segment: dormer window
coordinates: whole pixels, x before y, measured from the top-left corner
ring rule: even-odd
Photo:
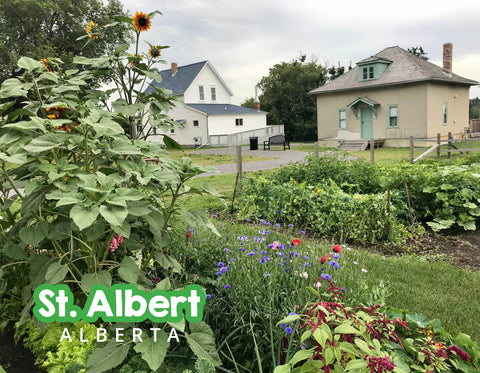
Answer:
[[[376,80],[380,78],[382,74],[387,68],[391,61],[385,59],[373,58],[369,58],[356,64],[359,66],[359,81],[365,81]]]

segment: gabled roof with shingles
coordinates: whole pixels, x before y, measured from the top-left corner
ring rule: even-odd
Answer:
[[[359,81],[359,67],[357,66],[323,86],[309,92],[309,94],[321,94],[339,91],[360,89],[426,81],[434,81],[459,84],[468,85],[470,86],[480,84],[476,81],[465,78],[455,74],[448,74],[444,72],[442,68],[432,63],[422,59],[407,51],[397,46],[386,48],[377,54],[367,58],[357,63],[361,65],[365,63],[379,61],[391,61],[387,68],[377,80]]]

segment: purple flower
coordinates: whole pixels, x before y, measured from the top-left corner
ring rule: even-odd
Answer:
[[[219,272],[222,273],[222,274],[227,272],[229,268],[230,267],[222,267]]]
[[[274,225],[277,227],[281,227],[281,225],[277,223],[277,224]]]
[[[266,274],[263,276],[268,277],[270,276],[270,273],[264,273]]]
[[[225,289],[229,289],[231,286],[228,284],[224,286]]]
[[[321,276],[321,278],[327,280],[331,280],[331,276],[325,273],[322,273]]]
[[[285,333],[290,335],[291,334],[293,333],[293,329],[290,327],[286,327],[285,329]]]
[[[288,316],[298,315],[296,314],[298,313],[293,312],[289,313]]]
[[[284,323],[282,323],[281,325],[280,323],[280,328],[284,329],[285,328],[286,328],[288,324]]]
[[[247,218],[248,219],[245,219],[246,222],[250,222],[251,220]]]
[[[208,299],[206,300],[211,299],[212,295],[210,294],[206,294],[206,299]]]
[[[295,226],[292,224],[288,224],[288,227],[292,228]]]
[[[263,255],[266,255],[267,254],[266,251],[262,250],[260,253]]]
[[[331,267],[332,266],[333,269],[337,269],[341,267],[340,266],[336,261],[331,261],[328,263]]]
[[[246,254],[249,256],[254,256],[255,254],[256,253],[252,251]]]
[[[300,345],[301,350],[302,349],[306,349],[307,348],[307,344],[304,342],[303,341]]]
[[[283,212],[281,210],[277,210],[277,213],[281,214]]]
[[[222,262],[218,262],[217,265],[217,267],[224,267],[224,263]]]
[[[222,272],[218,271],[220,272],[216,272],[217,277],[218,276],[221,276],[222,274]]]
[[[226,253],[231,252],[231,250],[227,248],[225,248],[222,250]]]
[[[154,279],[154,283],[157,284],[163,280],[159,277],[155,277]]]
[[[307,232],[303,231],[298,232],[301,234],[305,234]]]
[[[340,258],[340,254],[336,253],[331,256],[335,259],[339,259]]]

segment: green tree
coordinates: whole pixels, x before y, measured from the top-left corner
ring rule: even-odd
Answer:
[[[244,102],[242,103],[241,104],[242,107],[251,108],[249,109],[254,109],[254,98],[252,97],[248,98],[245,98]]]
[[[1,0],[0,5],[0,82],[19,74],[17,63],[21,56],[26,56],[37,60],[48,57],[57,57],[62,59],[67,65],[71,64],[74,55],[80,55],[90,58],[99,57],[109,50],[113,50],[114,46],[125,42],[130,39],[131,31],[126,24],[118,27],[105,29],[98,37],[99,43],[80,43],[74,41],[86,33],[86,25],[92,21],[100,26],[109,24],[115,21],[115,15],[126,15],[119,0],[109,0],[105,3],[100,0],[28,0]]]
[[[327,69],[313,60],[307,62],[304,55],[289,62],[283,62],[275,65],[269,71],[269,75],[262,78],[258,85],[262,92],[259,98],[263,109],[268,112],[267,120],[268,124],[284,124],[286,137],[291,141],[315,141],[317,137],[316,109],[316,105],[313,99],[307,95],[309,91],[322,85],[327,81]]]
[[[476,119],[480,118],[480,98],[476,97],[477,98],[470,99],[469,112],[469,119]]]
[[[408,51],[409,52],[424,60],[428,60],[429,59],[427,56],[428,53],[425,52],[421,46],[417,47],[412,47],[407,49]]]

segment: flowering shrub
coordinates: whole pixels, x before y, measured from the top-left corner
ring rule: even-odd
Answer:
[[[404,240],[408,234],[397,216],[403,211],[392,204],[388,211],[387,193],[369,194],[347,193],[332,181],[313,185],[293,181],[281,184],[273,184],[270,178],[246,179],[241,193],[236,203],[239,218],[246,218],[259,217],[284,224],[290,223],[307,228],[313,233],[323,236],[331,237],[341,242],[350,241],[371,242],[391,240],[396,242]]]
[[[389,312],[394,318],[379,310],[379,306],[353,308],[344,306],[341,300],[342,296],[331,280],[327,280],[330,286],[327,290],[331,295],[331,300],[322,300],[322,296],[312,288],[310,290],[318,295],[317,301],[306,304],[301,315],[291,314],[277,323],[281,325],[294,325],[300,334],[300,347],[291,358],[275,368],[275,373],[292,372],[345,371],[368,372],[389,372],[394,371],[408,372],[412,370],[423,372],[452,371],[472,372],[480,368],[480,347],[463,333],[453,338],[442,329],[438,320],[430,321],[423,315],[398,312]],[[291,339],[286,342],[286,348],[295,341]],[[290,335],[294,330],[290,326]]]

